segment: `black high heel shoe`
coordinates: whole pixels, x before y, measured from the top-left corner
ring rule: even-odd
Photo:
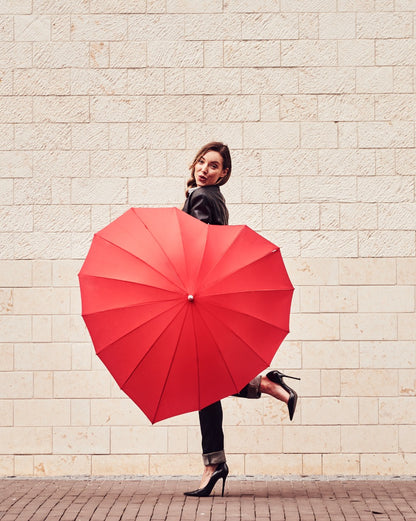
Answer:
[[[218,465],[216,469],[213,473],[210,479],[205,487],[193,491],[185,492],[184,491],[184,495],[188,496],[197,497],[206,497],[210,495],[215,485],[219,479],[223,478],[222,489],[222,497],[224,493],[225,482],[228,475],[229,471],[227,464],[225,462]]]
[[[286,375],[277,370],[273,370],[266,375],[268,379],[273,382],[278,384],[290,394],[289,399],[287,405],[289,413],[289,417],[291,421],[292,421],[296,407],[298,397],[296,392],[286,384],[283,380],[284,377],[293,379],[300,380],[300,378]]]

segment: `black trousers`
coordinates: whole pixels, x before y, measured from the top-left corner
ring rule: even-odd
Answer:
[[[224,443],[224,435],[222,426],[223,418],[223,412],[221,402],[217,401],[210,405],[199,411],[199,417],[202,440],[202,449],[204,465],[212,465],[225,462]],[[238,393],[233,396],[245,398],[260,398],[260,375],[250,382]]]

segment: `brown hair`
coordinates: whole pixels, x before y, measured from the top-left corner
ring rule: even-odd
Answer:
[[[204,156],[208,151],[216,151],[221,155],[223,162],[222,168],[227,171],[226,175],[219,179],[216,185],[219,186],[224,185],[228,180],[231,174],[232,165],[230,152],[228,146],[220,142],[210,142],[201,148],[197,153],[192,163],[189,168],[191,171],[191,177],[188,179],[187,184],[186,195],[188,195],[189,189],[197,186],[195,178],[195,167],[200,158]]]

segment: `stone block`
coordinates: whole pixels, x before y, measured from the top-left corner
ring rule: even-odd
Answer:
[[[241,31],[242,39],[247,40],[251,39],[256,40],[260,39],[267,40],[286,40],[297,39],[299,36],[299,26],[298,15],[291,13],[271,13],[251,14],[245,15],[242,19]]]
[[[224,41],[224,63],[225,67],[275,67],[281,65],[280,51],[281,42],[272,40],[264,41],[249,41],[251,40],[239,41]]]
[[[358,454],[324,454],[322,463],[323,469],[323,474],[327,476],[349,476],[355,476],[360,474],[360,459]]]
[[[94,455],[91,456],[91,474],[97,476],[103,476],[132,475],[136,476],[145,475],[145,476],[149,475],[149,455]]]
[[[91,475],[91,455],[70,455],[34,455],[34,468],[33,475],[39,478],[53,476],[74,476]]]
[[[127,37],[127,18],[119,14],[93,14],[89,15],[79,15],[71,16],[71,41],[98,41],[102,40],[109,41],[125,40]]]
[[[144,425],[148,424],[148,420],[136,405],[129,399],[106,398],[104,399],[91,399],[91,424],[94,425],[127,426]]]
[[[32,0],[3,0],[0,5],[0,14],[11,14],[15,15],[22,14],[27,14],[31,13],[32,9]]]
[[[100,95],[121,95],[127,93],[128,79],[128,73],[141,71],[141,69],[130,71],[119,69],[76,69],[72,71],[71,80],[71,93],[78,96],[87,95],[99,96]],[[139,92],[129,92],[127,94],[132,95],[139,94]]]
[[[314,121],[318,119],[318,100],[316,95],[298,95],[294,96],[284,95],[280,99],[280,119],[283,121]],[[262,100],[262,110],[263,108],[263,98]]]
[[[346,396],[373,397],[388,396],[396,396],[398,387],[398,376],[396,371],[392,371],[388,369],[345,369],[341,371],[341,395]]]
[[[319,38],[323,40],[347,40],[356,38],[356,18],[355,14],[351,12],[347,13],[343,12],[341,13],[319,13]]]
[[[407,121],[394,121],[388,122],[379,121],[375,122],[358,122],[358,132],[359,148],[395,148],[400,147],[409,148],[413,147],[414,139],[414,130],[412,125]]]
[[[30,56],[31,52],[30,49],[32,45],[30,42],[0,42],[0,69],[15,68],[27,68],[32,66],[32,57]]]
[[[311,149],[318,149],[323,148],[330,149],[338,147],[338,128],[336,122],[303,122],[300,124],[301,134],[301,144],[302,148]]]
[[[308,40],[281,41],[281,65],[284,67],[325,67],[338,65],[337,61],[337,42],[328,40]]]
[[[14,422],[13,413],[13,404],[12,400],[0,400],[0,426],[5,427],[9,426],[13,426]]]
[[[68,426],[70,423],[70,400],[64,400],[32,399],[28,400],[23,399],[14,401],[14,425],[18,427],[35,427],[59,425],[64,425]]]
[[[416,454],[393,454],[362,454],[360,458],[361,475],[380,475],[384,476],[388,475],[392,476],[397,475],[413,475],[414,469],[416,465]]]
[[[360,353],[360,367],[365,368],[390,368],[409,369],[415,366],[416,362],[416,354],[414,351],[414,346],[413,342],[397,341],[393,343],[389,342],[361,342]]]
[[[359,248],[360,256],[365,257],[394,257],[396,256],[411,257],[415,256],[416,252],[415,246],[413,242],[414,232],[410,231],[376,231],[359,231]]]
[[[165,459],[171,459],[166,457],[168,446],[168,430],[166,427],[144,426],[131,427],[113,426],[111,429],[111,450],[112,454],[156,454],[161,453],[165,454]]]
[[[185,123],[135,123],[129,125],[129,146],[133,149],[165,149],[172,150],[177,148],[181,149],[185,147]]]
[[[225,426],[224,431],[226,441],[226,449],[227,453],[231,453],[238,454],[243,453],[260,454],[281,452],[282,448],[282,427],[279,425],[266,426]]]
[[[369,287],[358,287],[358,296],[359,312],[372,312],[389,313],[393,312],[402,313],[411,312],[415,311],[414,292],[414,288],[411,286],[373,286]]]
[[[357,80],[356,78],[357,86],[357,92],[360,93],[374,93],[372,94],[391,92],[393,91],[393,67],[376,67],[356,67]]]
[[[15,124],[15,138],[16,148],[19,150],[69,150],[71,147],[71,129],[69,125],[65,123],[48,123],[23,124]]]
[[[346,426],[341,426],[341,451],[347,453],[367,453],[371,454],[378,453],[393,453],[397,452],[398,446],[398,429],[396,426],[384,425],[374,425],[364,426],[360,425],[354,426]]]
[[[336,369],[341,368],[358,368],[360,360],[359,357],[359,342],[324,342],[320,341],[318,342],[304,342],[302,352],[302,367],[310,369]]]
[[[108,96],[101,96],[97,97],[93,97],[90,102],[91,108],[90,116],[92,121],[103,123],[104,122],[114,122],[116,123],[123,122],[127,123],[132,122],[144,121],[146,117],[146,102],[142,97]]]
[[[14,458],[14,475],[19,476],[28,476],[32,477],[34,473],[34,457],[31,455],[16,455]]]
[[[146,0],[91,0],[90,5],[90,13],[108,13],[127,14],[142,13],[146,12]],[[147,4],[152,3],[148,1]]]
[[[33,4],[33,12],[42,14],[47,13],[86,13],[89,11],[88,6],[84,0],[34,0]]]
[[[182,68],[191,67],[203,67],[203,46],[202,42],[188,41],[170,41],[166,42],[162,41],[149,41],[147,44],[147,65],[151,67],[165,67],[169,68],[174,67]]]
[[[302,475],[322,475],[322,454],[302,454]]]
[[[184,13],[188,14],[193,13],[217,13],[223,11],[222,0],[213,0],[208,4],[203,0],[167,0],[166,9],[167,13]]]
[[[33,66],[36,68],[54,68],[79,67],[81,68],[88,67],[89,63],[89,46],[87,42],[33,42]]]
[[[340,284],[347,285],[355,285],[359,286],[396,284],[396,262],[394,259],[384,258],[376,259],[370,258],[368,259],[359,258],[355,259],[339,259],[339,276]]]
[[[50,454],[52,451],[52,431],[51,427],[0,427],[0,444],[2,448],[2,453],[6,455],[9,454],[19,455],[46,454]]]
[[[217,140],[224,142],[232,149],[243,148],[243,140],[244,124],[237,122],[226,122],[222,123],[205,123],[203,126],[199,123],[186,123],[186,148],[194,150],[198,150],[202,143],[206,143]]]
[[[410,396],[403,396],[401,397],[381,397],[379,401],[379,418],[380,424],[387,424],[398,425],[409,424],[411,425],[416,423],[416,412],[412,405],[414,401],[414,397]]]
[[[110,431],[108,427],[53,427],[53,454],[69,454],[73,455],[78,454],[108,454],[110,450]]]
[[[258,96],[245,95],[243,96],[205,96],[203,105],[204,117],[205,121],[236,121],[240,122],[251,121],[260,121],[260,102]]]
[[[32,112],[32,100],[30,97],[16,96],[0,96],[0,123],[26,123],[31,122],[33,117]]]
[[[299,454],[247,454],[245,457],[245,474],[252,475],[266,475],[275,477],[277,476],[298,475],[302,474],[302,456]]]
[[[14,472],[14,462],[15,456],[9,455],[2,455],[4,456],[0,456],[0,475],[5,477],[8,476],[15,475]]]
[[[322,369],[320,377],[320,394],[323,396],[336,397],[341,395],[341,371],[338,369]],[[317,396],[319,395],[319,391],[312,395]],[[318,377],[315,378],[319,381]]]
[[[146,67],[146,42],[138,41],[114,41],[109,43],[109,65],[113,68],[127,68]],[[90,56],[98,67],[100,64],[100,54],[104,51],[106,57],[106,46],[94,48],[94,53]]]
[[[348,40],[338,40],[338,65],[343,67],[348,66],[352,67],[357,66],[370,66],[379,65],[376,61],[376,57],[374,43],[372,40],[367,40],[352,39]]]
[[[290,229],[297,230],[308,230],[319,229],[319,205],[311,203],[301,203],[297,204],[287,203],[285,204],[273,205],[269,204],[264,207],[263,226],[265,229],[284,230]]]
[[[302,454],[327,453],[339,453],[340,449],[340,426],[283,426],[283,452],[298,454],[301,446]]]
[[[177,475],[179,467],[185,475],[200,475],[202,466],[201,455],[199,454],[182,454],[176,455],[172,454],[167,457],[165,455],[151,454],[149,460],[149,475],[153,476],[166,475]],[[193,485],[189,485],[188,489],[192,489]],[[185,481],[184,483],[184,491],[185,489]]]
[[[23,151],[20,152],[0,151],[0,177],[23,178],[32,177],[32,153]]]
[[[347,203],[340,205],[340,228],[346,230],[358,230],[363,229],[370,230],[374,230],[378,228],[378,210],[377,205],[370,203]]]
[[[38,399],[53,398],[53,371],[39,371],[33,373],[33,397]]]
[[[33,15],[29,14],[27,15],[18,15],[14,17],[14,21],[15,41],[27,41],[31,42],[36,41],[50,41],[51,21],[50,16],[42,15]]]
[[[379,399],[376,395],[376,397],[359,397],[359,424],[364,425],[379,424]]]
[[[105,398],[109,396],[110,382],[110,378],[109,374],[103,371],[56,371],[54,374],[54,398]]]
[[[317,423],[321,425],[345,425],[358,424],[358,398],[352,397],[333,397],[311,398],[304,397],[302,400],[302,425],[316,425]]]
[[[90,400],[86,399],[77,399],[73,400],[70,400],[70,422],[71,426],[88,426],[92,423],[91,420],[91,413]]]
[[[306,64],[305,67],[299,70],[299,93],[306,94],[332,94],[341,93],[339,94],[355,93],[355,79],[353,67],[342,67],[328,66],[328,63],[318,67],[311,67],[310,64]]]
[[[71,348],[70,344],[54,344],[49,342],[47,343],[16,343],[14,349],[14,368],[18,371],[35,371],[54,370],[59,371],[71,369]]]
[[[226,41],[240,40],[242,32],[240,16],[226,13],[216,14],[206,14],[204,9],[200,14],[188,14],[185,18],[185,39],[196,41],[213,41],[217,40]],[[243,32],[244,35],[244,27]]]
[[[152,96],[147,98],[147,121],[152,122],[192,122],[201,120],[203,112],[203,100],[202,96],[195,96],[189,95],[187,96]]]
[[[14,343],[30,341],[32,333],[31,322],[31,316],[4,316],[0,315],[0,329],[2,332],[2,342],[10,342]]]
[[[184,83],[185,93],[191,95],[199,94],[210,95],[222,95],[239,94],[241,91],[241,71],[236,68],[219,68],[217,64],[217,67],[209,68],[184,68]]]
[[[416,50],[416,42],[412,39],[401,39],[378,39],[375,43],[375,57],[377,66],[414,66],[414,57]]]
[[[89,122],[90,118],[90,114],[89,101],[87,97],[75,96],[42,96],[33,98],[33,122],[58,123],[76,123]]]
[[[244,68],[240,71],[233,69],[235,75],[238,71],[241,75],[242,92],[245,94],[277,95],[288,94],[298,94],[298,74],[294,68],[287,67],[270,68],[266,66],[262,68]],[[219,80],[222,76],[217,74]]]

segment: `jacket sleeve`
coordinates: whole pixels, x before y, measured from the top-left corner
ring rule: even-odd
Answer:
[[[208,224],[212,223],[213,217],[213,211],[212,206],[208,197],[201,191],[198,190],[191,194],[191,198],[189,202],[188,213],[194,217]]]

